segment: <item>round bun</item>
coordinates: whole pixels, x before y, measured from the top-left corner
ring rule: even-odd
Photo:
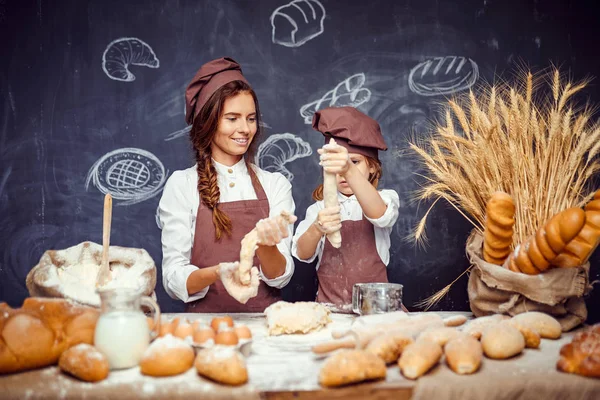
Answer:
[[[109,363],[105,356],[98,350],[94,347],[88,344],[79,344],[70,348],[62,353],[59,360],[59,366],[60,370],[86,382],[95,382],[103,380],[109,375]]]
[[[175,337],[170,334],[158,338],[148,347],[141,360],[139,366],[142,374],[157,377],[178,375],[185,372],[193,366],[194,360],[194,351],[191,346],[181,339]]]

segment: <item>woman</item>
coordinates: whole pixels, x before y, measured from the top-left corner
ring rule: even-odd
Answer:
[[[256,95],[242,74],[240,65],[230,58],[221,58],[204,64],[198,71],[186,90],[186,122],[192,125],[190,136],[197,164],[185,170],[175,171],[166,183],[159,206],[159,215],[162,227],[163,264],[162,269],[164,287],[169,295],[186,303],[186,312],[262,312],[266,306],[280,299],[280,289],[288,283],[293,273],[294,266],[290,251],[292,225],[279,223],[275,217],[283,210],[293,214],[295,207],[292,197],[291,185],[283,175],[262,170],[249,162],[253,159],[260,132],[260,113]],[[239,303],[228,294],[219,278],[219,263],[239,261],[241,239],[253,228],[257,229],[259,244],[253,264],[259,267],[260,284],[257,295],[245,304]]]
[[[323,184],[319,185],[313,193],[313,198],[316,202],[307,209],[305,219],[299,224],[293,239],[292,253],[300,261],[309,263],[319,258],[316,266],[319,283],[317,297],[318,302],[331,303],[344,309],[350,306],[352,299],[352,288],[355,283],[388,282],[386,269],[390,258],[390,235],[399,214],[399,196],[393,189],[378,190],[378,183],[382,176],[382,169],[378,151],[387,150],[379,125],[376,121],[352,107],[331,107],[316,112],[313,118],[313,128],[325,136],[325,145],[319,150],[320,162],[325,171],[336,175],[339,206],[325,207],[323,199]],[[326,234],[341,230],[342,243],[339,249],[334,248],[326,239]],[[328,144],[333,137],[337,144]]]

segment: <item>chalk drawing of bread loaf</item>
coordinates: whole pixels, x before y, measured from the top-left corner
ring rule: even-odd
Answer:
[[[479,76],[478,66],[474,61],[466,57],[452,56],[446,56],[444,57],[435,57],[422,62],[411,69],[409,76],[409,87],[411,91],[419,95],[426,96],[447,95],[467,89],[474,85]]]
[[[324,21],[326,14],[325,9],[319,1],[315,0],[294,0],[289,3],[279,7],[273,12],[270,19],[272,27],[272,42],[287,47],[298,47],[318,36],[324,32]]]

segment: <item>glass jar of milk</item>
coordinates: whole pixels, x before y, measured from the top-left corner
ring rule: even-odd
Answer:
[[[137,366],[149,344],[151,339],[157,336],[160,328],[160,309],[157,303],[150,297],[141,295],[138,290],[127,288],[114,288],[106,289],[97,289],[101,299],[101,314],[96,325],[94,339],[94,346],[105,355],[112,370],[129,368]],[[150,331],[146,316],[141,310],[141,306],[148,306],[153,310],[154,318],[154,330]]]

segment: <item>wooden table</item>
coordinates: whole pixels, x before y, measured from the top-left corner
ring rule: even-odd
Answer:
[[[600,399],[600,380],[560,373],[555,367],[560,347],[571,339],[573,333],[566,334],[558,341],[543,340],[540,350],[527,350],[521,355],[510,360],[498,361],[485,359],[481,370],[473,376],[457,376],[442,364],[416,382],[405,379],[395,365],[389,366],[386,381],[354,385],[337,389],[323,389],[318,385],[317,376],[323,360],[317,359],[309,350],[314,343],[331,339],[331,330],[350,326],[354,316],[332,313],[333,322],[324,330],[308,335],[292,335],[269,337],[266,333],[266,324],[262,314],[232,314],[235,321],[249,326],[254,334],[252,353],[248,358],[249,384],[236,388],[226,387],[199,377],[194,369],[177,377],[154,378],[141,375],[138,368],[112,372],[106,380],[95,384],[80,382],[59,372],[55,367],[0,377],[0,399],[77,398],[91,399],[164,398],[171,400],[199,398],[204,399],[236,398],[253,399],[321,399],[325,398],[362,399],[397,399],[440,398],[440,393],[445,394],[445,398],[468,398],[470,394],[482,399],[504,398],[535,399],[570,398],[565,392],[579,399]],[[215,314],[170,314],[166,317],[185,317],[192,321],[200,319],[208,322]],[[461,313],[440,313],[445,317]]]

